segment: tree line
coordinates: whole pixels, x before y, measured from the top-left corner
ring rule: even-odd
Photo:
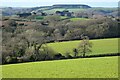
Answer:
[[[68,20],[70,19],[63,20],[57,15],[53,15],[51,16],[46,16],[43,21],[31,22],[29,23],[31,24],[19,23],[17,21],[9,19],[3,21],[3,25],[1,26],[3,33],[2,37],[3,35],[2,42],[3,42],[2,47],[3,47],[2,54],[2,58],[3,64],[8,63],[16,63],[20,62],[37,61],[45,60],[58,59],[62,59],[66,57],[61,54],[62,53],[58,53],[53,50],[49,47],[47,46],[47,42],[53,41],[57,42],[61,40],[68,40],[79,39],[83,39],[82,43],[80,44],[79,49],[74,49],[73,51],[74,57],[76,57],[78,53],[82,53],[82,56],[85,56],[85,53],[90,52],[90,48],[92,47],[91,43],[89,43],[89,38],[101,38],[118,37],[120,36],[118,33],[118,29],[117,20],[113,20],[112,18],[105,17],[103,18],[87,20],[74,21]],[[83,34],[87,36],[89,37],[81,37]],[[68,58],[72,57],[72,56],[68,54]]]

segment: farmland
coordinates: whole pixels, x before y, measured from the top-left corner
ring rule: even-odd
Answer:
[[[85,20],[90,20],[92,19],[82,18],[71,18],[70,20],[72,21],[76,21]]]
[[[95,54],[99,54],[114,53],[118,53],[118,38],[112,38],[110,39],[104,39],[94,40],[90,40],[90,43],[91,41],[93,45],[92,52],[90,54],[90,55]],[[72,55],[73,51],[72,53],[73,48],[77,48],[80,42],[79,40],[77,41],[73,41],[61,42],[51,43],[47,45],[49,46],[54,50],[57,52],[62,53],[63,53],[64,56],[66,52],[70,52]]]
[[[120,34],[118,34],[118,23],[120,23],[120,18],[117,17],[119,12],[117,7],[113,8],[111,6],[107,8],[107,7],[93,7],[88,5],[82,4],[77,3],[77,4],[72,3],[64,4],[58,4],[58,2],[54,4],[47,2],[48,5],[44,6],[46,5],[41,2],[36,5],[32,3],[35,7],[30,7],[31,3],[28,7],[1,7],[2,11],[2,19],[0,19],[2,32],[2,54],[0,58],[2,61],[0,68],[0,72],[3,72],[0,75],[1,78],[10,78],[14,79],[18,78],[48,78],[46,79],[53,78],[73,78],[71,79],[78,78],[118,78],[119,73],[118,72],[118,58],[120,58],[120,53],[118,47],[118,41],[120,38]]]
[[[59,8],[57,9],[46,10],[43,12],[50,13],[55,13],[56,11],[60,11],[67,10],[63,8]],[[73,9],[75,8],[69,8],[71,9],[66,9],[70,11],[70,12],[74,12],[85,11],[87,9],[78,9],[80,8],[76,9],[77,8]]]
[[[3,68],[3,78],[117,78],[118,76],[118,57],[106,57],[102,58],[92,58],[78,59],[68,60],[52,61],[38,62],[26,63],[20,64],[4,65]]]

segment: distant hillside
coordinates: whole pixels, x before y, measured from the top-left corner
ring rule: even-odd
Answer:
[[[5,16],[9,16],[14,15],[18,13],[28,13],[34,10],[34,8],[24,8],[18,7],[20,8],[14,7],[5,7],[1,8],[2,10],[2,15]]]
[[[81,4],[57,4],[52,6],[55,8],[92,8],[90,6]]]
[[[38,7],[26,8],[22,8],[18,7],[20,8],[12,7],[8,7],[0,8],[1,9],[3,10],[1,11],[3,16],[9,16],[14,15],[18,13],[27,13],[34,12],[38,13],[41,12],[45,12],[51,14],[55,13],[57,11],[62,11],[66,9],[70,11],[71,12],[78,12],[83,11],[88,13],[93,12],[95,14],[99,14],[110,15],[117,16],[118,14],[118,8],[104,8],[100,7],[102,8],[87,6],[89,5],[79,4],[54,4],[56,5],[48,6],[42,6]]]
[[[51,6],[41,6],[41,7],[37,7],[36,9],[34,8],[34,10],[32,11],[37,12],[37,13],[43,11],[47,13],[51,13],[51,14],[57,11],[56,10],[59,10],[60,11],[60,10],[65,10],[65,9],[68,9],[69,11],[71,11],[71,8],[73,10],[72,12],[74,12],[74,10],[76,11],[76,10],[78,11],[82,9],[83,10],[83,9],[89,9],[93,7],[91,7],[87,5],[83,5],[83,4],[56,4]],[[77,9],[75,10],[75,9]],[[74,10],[73,9],[74,9]],[[79,10],[78,10],[79,9]]]

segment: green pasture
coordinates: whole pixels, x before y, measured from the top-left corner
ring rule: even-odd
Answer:
[[[72,8],[68,9],[63,8],[59,8],[57,9],[45,10],[43,11],[47,13],[51,13],[51,14],[56,12],[57,11],[69,10],[71,12],[76,12],[74,13],[81,11],[85,11],[87,9],[83,9],[77,8],[79,9],[75,8],[76,9]]]
[[[37,21],[38,20],[40,20],[44,19],[44,16],[36,16]]]
[[[18,64],[4,65],[2,66],[3,76],[1,77],[6,78],[117,78],[118,76],[118,57],[104,57],[102,58],[91,58],[77,59],[61,60],[55,61],[51,61],[35,62],[26,63]]]
[[[102,39],[94,40],[90,40],[91,43],[92,41],[92,50],[91,48],[92,52],[88,54],[91,54],[89,55],[96,54],[101,54],[114,53],[118,53],[118,38],[112,38],[110,39]],[[77,41],[69,41],[63,42],[49,43],[48,46],[50,47],[55,51],[59,53],[63,53],[61,54],[66,55],[66,53],[71,53],[72,56],[73,54],[73,48],[77,48],[80,43],[80,40],[75,40]]]
[[[72,18],[69,20],[74,21],[86,20],[90,20],[92,19],[84,18]]]

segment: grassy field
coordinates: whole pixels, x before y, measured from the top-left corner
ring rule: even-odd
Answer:
[[[105,57],[103,58],[89,58],[79,59],[65,60],[51,61],[35,62],[19,64],[5,65],[3,67],[3,78],[117,78],[118,76],[118,57]]]
[[[47,13],[52,13],[50,14],[57,12],[55,11],[60,11],[67,10],[62,8],[58,8],[60,9],[55,9],[47,10],[43,11]],[[77,8],[79,9],[75,8],[76,9],[71,8],[71,9],[66,9],[68,10],[71,12],[75,12],[84,11],[87,9],[81,9]]]
[[[2,77],[2,65],[0,65],[0,80]]]
[[[92,19],[82,18],[71,18],[70,20],[72,21],[76,21],[85,20],[90,20]]]
[[[113,53],[117,53],[118,51],[118,38],[112,38],[110,39],[102,39],[94,40],[90,40],[90,43],[91,41],[93,45],[92,49],[92,53],[91,51],[90,55],[95,54],[100,54]],[[61,42],[51,43],[47,45],[49,46],[54,50],[57,52],[62,53],[64,56],[66,52],[70,52],[72,56],[73,52],[71,51],[74,49],[72,48],[77,48],[80,42],[79,40],[77,41],[73,41]]]
[[[61,16],[61,19],[65,19],[69,17],[63,16]]]
[[[44,19],[44,16],[39,16],[35,17],[37,20],[41,20]]]

